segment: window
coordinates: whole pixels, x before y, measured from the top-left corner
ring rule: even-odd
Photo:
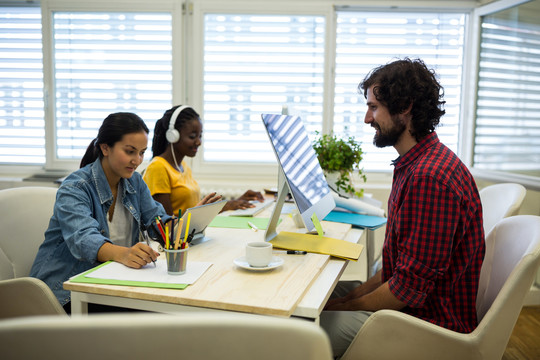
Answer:
[[[43,80],[41,18],[41,12],[39,7],[0,7],[0,138],[0,164],[45,164],[45,128],[43,94]]]
[[[284,106],[290,111],[300,115],[309,131],[322,130],[322,120],[325,19],[321,16],[225,14],[207,13],[204,18],[204,160],[221,162],[234,161],[275,163],[275,158],[261,120],[261,113],[281,113]]]
[[[457,153],[459,112],[466,15],[462,13],[430,13],[337,11],[335,88],[327,91],[334,92],[334,119],[323,119],[325,27],[324,16],[272,15],[206,14],[204,18],[204,112],[205,128],[204,161],[226,162],[235,159],[251,162],[271,162],[275,161],[260,119],[262,112],[281,113],[283,104],[287,106],[290,113],[300,115],[311,135],[324,128],[323,121],[333,126],[333,131],[343,136],[354,136],[362,141],[365,154],[363,165],[366,170],[388,170],[392,159],[397,156],[393,148],[377,149],[372,145],[373,131],[363,124],[365,108],[362,95],[357,93],[357,85],[371,69],[398,57],[419,57],[436,70],[445,89],[446,114],[438,131],[442,141]]]
[[[481,38],[474,152],[474,167],[478,169],[514,172],[525,175],[540,176],[540,26],[537,21],[540,14],[540,0],[528,3],[484,17],[481,22]]]
[[[394,12],[339,11],[337,18],[335,91],[333,131],[337,134],[355,137],[362,142],[364,157],[362,164],[365,170],[391,170],[390,162],[398,156],[392,147],[377,149],[372,143],[375,131],[363,123],[366,109],[364,95],[357,92],[358,85],[372,69],[396,59],[406,57],[422,59],[428,67],[435,70],[444,89],[446,102],[445,107],[446,113],[436,131],[441,141],[457,153],[461,92],[461,83],[466,15],[462,13]]]
[[[152,133],[156,120],[162,116],[163,112],[172,106],[172,15],[167,13],[111,12],[59,12],[53,12],[54,46],[55,109],[56,155],[58,159],[80,159],[105,117],[114,112],[132,112],[144,119]]]

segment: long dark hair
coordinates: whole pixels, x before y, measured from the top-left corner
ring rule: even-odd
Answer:
[[[171,117],[173,113],[180,105],[171,108],[164,113],[161,119],[157,120],[154,130],[154,135],[152,145],[152,149],[153,157],[161,155],[166,149],[169,144],[166,138],[166,133],[169,128],[170,122]],[[185,123],[191,120],[196,119],[200,119],[199,114],[189,107],[181,111],[177,118],[175,122],[175,129],[181,132],[181,129]]]
[[[395,115],[405,111],[411,103],[412,125],[411,134],[418,141],[433,131],[440,121],[440,117],[446,113],[442,106],[446,103],[442,99],[444,95],[444,89],[439,83],[433,70],[428,69],[423,60],[405,58],[373,69],[360,84],[358,88],[367,98],[367,90],[373,85],[373,94],[380,103],[387,107],[390,115]]]
[[[137,115],[133,113],[123,112],[120,112],[111,114],[105,118],[98,132],[98,136],[90,143],[81,161],[80,166],[81,168],[93,162],[97,159],[104,157],[99,144],[106,144],[112,148],[116,142],[121,141],[122,137],[127,134],[136,133],[143,131],[149,134],[149,129],[141,118]]]

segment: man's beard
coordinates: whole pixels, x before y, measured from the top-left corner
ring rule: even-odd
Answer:
[[[381,148],[388,146],[394,146],[400,138],[401,134],[405,131],[406,127],[405,123],[399,118],[399,115],[395,115],[391,117],[392,122],[392,126],[388,129],[382,130],[378,124],[374,126],[378,131],[375,135],[373,140],[373,144],[378,147]]]

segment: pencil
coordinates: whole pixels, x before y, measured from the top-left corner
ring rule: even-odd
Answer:
[[[174,215],[171,219],[170,228],[170,237],[171,247],[175,246],[174,245]]]
[[[169,234],[169,227],[166,226],[165,229],[165,233],[167,241],[166,243],[167,249],[171,249],[172,248],[171,245]]]
[[[157,217],[156,216],[155,224],[156,222],[156,227],[157,227],[162,237],[165,244],[166,244],[167,238],[166,240],[165,234],[162,227],[160,222],[159,221]]]
[[[190,220],[191,218],[191,213],[188,213],[188,216],[186,226],[185,237],[184,235],[183,246],[187,240],[189,233]]]
[[[176,235],[176,237],[174,245],[174,249],[177,250],[180,244],[180,242],[181,232],[183,224],[183,220],[181,217],[178,222],[178,227]]]

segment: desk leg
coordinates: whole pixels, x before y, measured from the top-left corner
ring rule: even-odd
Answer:
[[[77,316],[88,315],[88,302],[84,301],[83,298],[80,293],[75,292],[71,292],[71,314]]]
[[[366,236],[366,244],[367,268],[367,279],[371,278],[374,274],[373,267],[374,267],[375,259],[375,234],[374,230],[367,229],[365,230]]]

